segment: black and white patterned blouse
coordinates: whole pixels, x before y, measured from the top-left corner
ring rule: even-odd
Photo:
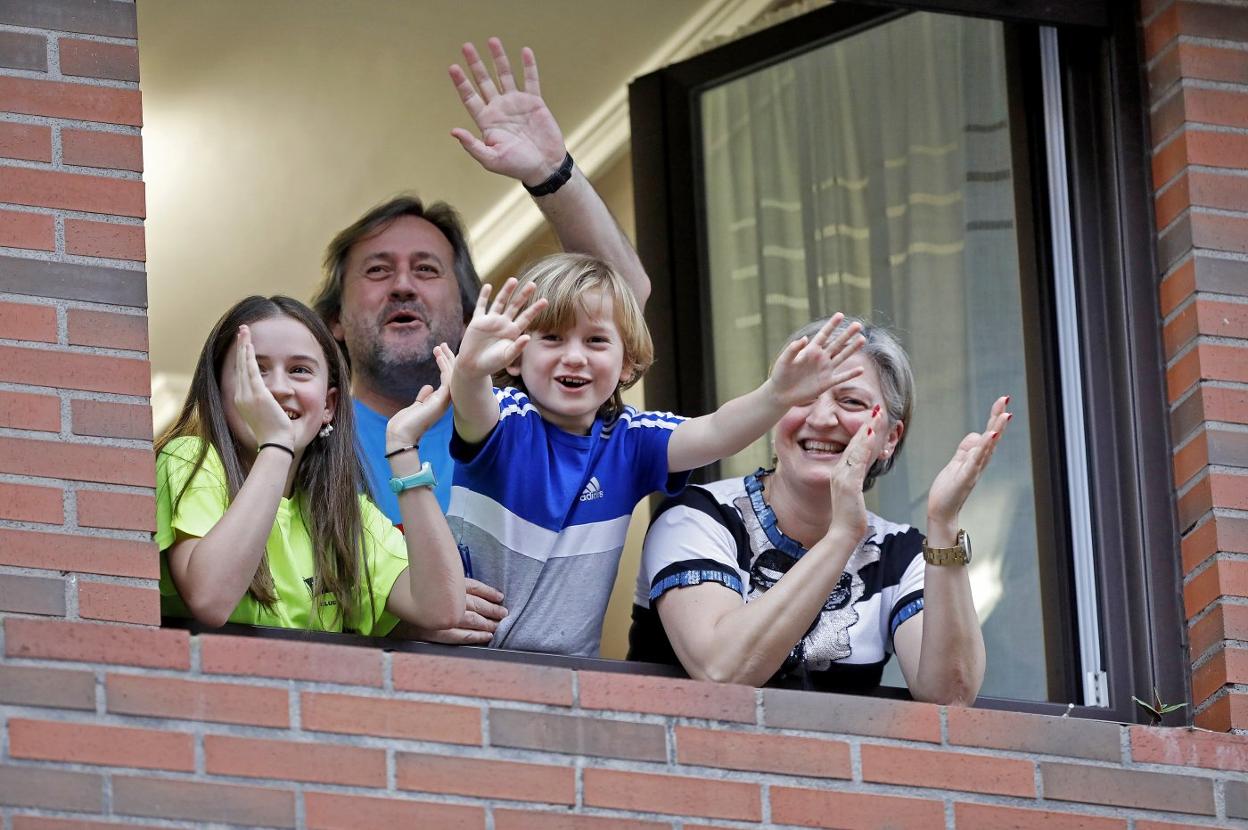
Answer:
[[[751,475],[688,488],[681,494],[664,502],[654,517],[644,545],[630,632],[629,659],[675,664],[677,660],[652,604],[666,591],[707,582],[716,582],[738,593],[746,603],[758,597],[778,581],[807,550],[782,533],[761,494],[767,478],[762,470]],[[876,688],[892,650],[892,636],[900,624],[923,609],[923,535],[911,526],[892,523],[868,512],[868,533],[849,559],[843,575],[803,637],[768,684],[851,692]]]

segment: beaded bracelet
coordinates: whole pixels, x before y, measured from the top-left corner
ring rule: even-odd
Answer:
[[[408,446],[402,447],[392,451],[385,453],[383,457],[387,460],[399,454],[409,451],[418,449],[419,445],[418,443]]]

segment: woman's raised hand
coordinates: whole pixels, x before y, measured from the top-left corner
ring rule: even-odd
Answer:
[[[840,532],[857,543],[867,532],[867,514],[863,490],[865,479],[872,465],[878,457],[887,440],[886,418],[877,404],[868,420],[862,424],[841,453],[841,457],[831,469],[829,480],[831,495],[832,518],[828,533]]]
[[[516,361],[531,337],[526,332],[535,317],[547,304],[545,298],[529,303],[537,286],[530,282],[517,291],[517,279],[509,278],[500,290],[492,305],[489,302],[491,287],[488,283],[482,287],[473,316],[465,331],[456,360],[456,369],[464,373],[465,378],[487,376],[502,370]]]
[[[419,392],[413,403],[393,415],[387,423],[387,445],[408,446],[417,444],[428,429],[446,413],[450,403],[450,386],[456,357],[445,342],[434,348],[433,354],[440,370],[440,386],[436,389],[426,384]]]
[[[239,329],[235,340],[234,381],[234,403],[237,411],[250,430],[257,446],[266,443],[277,443],[294,450],[296,434],[294,424],[272,393],[266,386],[259,369],[249,327],[243,324]]]
[[[846,327],[839,335],[833,336],[834,331],[845,317],[839,312],[830,318],[813,337],[803,337],[788,344],[777,359],[768,380],[776,400],[787,408],[808,403],[828,389],[862,374],[863,368],[840,369],[841,365],[864,345],[866,339],[860,334],[861,325],[855,322]]]
[[[1009,402],[1008,395],[997,399],[992,406],[985,430],[981,433],[969,433],[960,442],[951,460],[937,475],[929,491],[928,508],[929,525],[935,522],[956,528],[959,512],[978,481],[1012,416],[1006,409]]]

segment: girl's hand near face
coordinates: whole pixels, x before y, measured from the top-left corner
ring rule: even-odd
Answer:
[[[937,475],[929,491],[928,508],[928,527],[947,527],[956,532],[960,510],[978,481],[1012,416],[1006,409],[1010,397],[1004,396],[997,399],[992,406],[984,433],[968,433],[959,444],[951,460]]]
[[[488,377],[514,363],[531,338],[526,332],[535,317],[547,304],[545,299],[529,302],[536,288],[535,284],[529,283],[517,291],[517,279],[509,278],[503,285],[493,303],[489,303],[491,287],[488,283],[482,287],[473,316],[466,329],[461,343],[456,365],[465,378]]]
[[[868,420],[863,423],[842,452],[841,457],[831,469],[829,480],[831,495],[832,519],[829,525],[827,536],[840,535],[842,542],[857,544],[867,532],[868,522],[863,489],[866,476],[887,441],[886,418],[877,404]]]
[[[767,382],[776,401],[785,408],[809,403],[829,388],[853,379],[864,372],[861,367],[843,370],[838,368],[864,345],[866,339],[860,335],[861,325],[854,322],[834,338],[833,333],[844,317],[838,311],[813,337],[799,339],[786,346],[777,359]]]
[[[417,444],[428,429],[442,418],[450,405],[450,388],[454,364],[454,355],[444,342],[434,349],[434,356],[440,370],[440,386],[435,390],[429,384],[422,388],[413,403],[393,415],[387,425],[387,452],[404,447]]]
[[[249,327],[245,325],[239,327],[235,345],[234,398],[235,407],[254,437],[257,446],[266,443],[277,443],[294,450],[296,442],[295,422],[290,419],[270,390],[266,386],[259,369]]]

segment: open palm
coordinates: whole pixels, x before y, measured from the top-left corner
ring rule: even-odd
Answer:
[[[509,278],[492,304],[488,303],[492,286],[483,286],[472,318],[462,338],[459,354],[455,361],[455,371],[463,372],[466,377],[488,376],[502,370],[517,360],[529,339],[529,335],[525,333],[538,313],[547,305],[544,299],[529,303],[536,287],[532,282],[517,291],[517,280]]]
[[[1008,397],[1000,397],[993,403],[984,433],[968,433],[960,442],[952,458],[937,475],[929,491],[928,516],[954,522],[987,465],[1002,433],[1012,416],[1005,408],[1008,403]]]
[[[861,367],[841,369],[842,364],[863,346],[865,339],[860,335],[861,324],[854,322],[833,338],[833,332],[843,319],[843,315],[837,313],[812,337],[799,339],[789,344],[781,353],[771,373],[770,380],[777,399],[787,407],[808,403],[830,388],[862,374]]]
[[[489,171],[519,179],[529,185],[539,184],[558,168],[566,152],[562,132],[541,95],[536,64],[532,51],[526,48],[521,52],[524,71],[524,90],[519,89],[501,42],[495,37],[488,41],[498,79],[497,86],[473,44],[464,44],[463,53],[473,79],[458,65],[452,65],[448,71],[461,100],[480,134],[479,138],[467,130],[458,127],[451,132],[470,155]]]

